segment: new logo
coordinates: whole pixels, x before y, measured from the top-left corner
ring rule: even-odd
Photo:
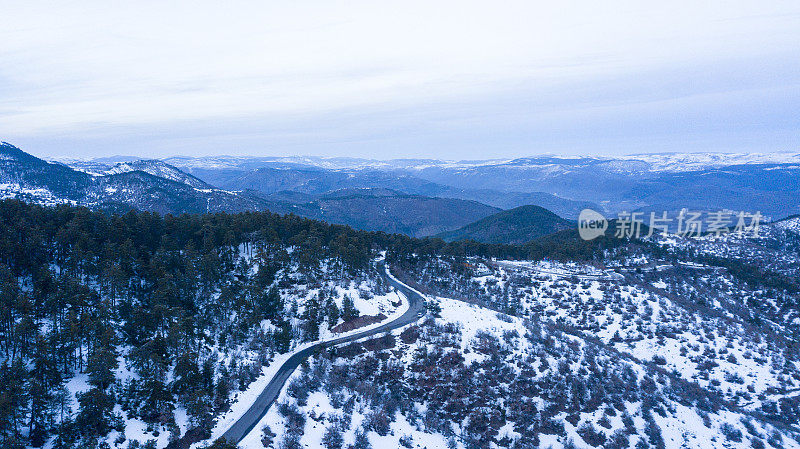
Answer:
[[[580,212],[578,220],[578,228],[580,237],[585,240],[591,240],[604,235],[608,227],[608,222],[605,217],[598,212],[590,209],[585,209]]]

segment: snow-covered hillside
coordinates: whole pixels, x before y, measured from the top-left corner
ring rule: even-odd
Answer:
[[[240,417],[286,359],[296,351],[308,346],[312,341],[323,340],[346,334],[332,331],[336,324],[351,318],[347,316],[325,321],[307,337],[308,323],[304,317],[320,313],[320,309],[328,310],[334,304],[345,313],[379,317],[379,322],[383,322],[403,311],[403,300],[396,291],[389,290],[380,282],[376,283],[375,279],[343,280],[332,277],[326,280],[327,264],[322,267],[320,280],[309,283],[304,275],[296,269],[277,273],[278,283],[288,285],[280,290],[281,302],[286,304],[287,310],[294,335],[286,352],[265,351],[264,345],[279,328],[269,321],[263,321],[254,329],[247,330],[250,337],[236,347],[214,345],[202,356],[207,360],[215,360],[222,367],[237,367],[234,372],[239,378],[239,387],[229,393],[230,405],[226,412],[219,416],[212,431],[212,437],[216,437],[232,422]],[[174,409],[173,431],[167,433],[162,426],[154,426],[130,410],[118,406],[115,411],[123,417],[123,425],[120,430],[111,431],[104,439],[110,446],[124,440],[131,444],[155,442],[155,448],[163,448],[177,435],[185,434],[195,423],[182,404]],[[118,359],[119,365],[115,372],[116,382],[126,387],[143,381],[143,377],[133,366],[128,353],[135,352],[135,348],[126,348]],[[86,373],[79,373],[66,380],[66,389],[69,393],[73,412],[77,413],[80,396],[91,389]],[[164,382],[175,382],[174,375],[167,374]],[[243,248],[242,255],[247,260],[252,253]],[[253,269],[253,274],[257,275],[257,264]],[[221,301],[218,293],[213,301]],[[327,302],[319,302],[325,297]]]
[[[467,262],[445,258],[422,261],[408,259],[405,278],[433,294],[454,296],[532,322],[554,338],[575,339],[636,366],[637,371],[650,370],[689,396],[679,399],[666,395],[704,418],[706,430],[689,420],[682,424],[657,421],[664,433],[675,430],[673,445],[666,441],[666,447],[718,447],[737,447],[736,443],[718,435],[733,431],[727,425],[707,432],[705,441],[689,440],[714,428],[700,403],[707,401],[718,404],[711,409],[744,416],[744,423],[766,419],[781,423],[795,441],[800,430],[800,357],[796,342],[800,332],[800,288],[796,281],[800,266],[800,240],[796,234],[768,224],[760,238],[740,238],[732,235],[694,239],[660,238],[604,251],[592,263],[544,261],[506,261],[468,257]],[[442,317],[455,318],[443,310]]]
[[[234,192],[217,189],[194,177],[160,161],[146,160],[123,162],[113,166],[96,163],[75,163],[75,169],[61,163],[49,163],[24,152],[12,145],[3,143],[0,147],[0,199],[12,198],[47,206],[66,203],[116,212],[125,212],[132,209],[145,210],[164,214],[197,213],[221,211],[231,212],[264,210],[274,205],[261,198],[244,192]]]
[[[183,172],[176,168],[168,164],[158,160],[141,160],[137,161],[120,163],[113,166],[104,171],[104,174],[110,175],[135,171],[142,171],[157,177],[185,184],[198,189],[209,189],[213,187],[193,176]]]
[[[793,232],[800,235],[800,216],[797,216],[789,218],[773,223],[773,227],[774,226]]]
[[[439,297],[440,317],[401,332],[360,344],[378,352],[366,353],[348,348],[317,357],[307,368],[297,371],[275,405],[239,446],[246,449],[262,449],[267,443],[280,447],[328,448],[333,441],[349,447],[467,448],[478,447],[626,448],[631,447],[699,448],[800,447],[795,438],[742,412],[718,408],[694,407],[687,404],[688,392],[678,393],[680,382],[669,378],[657,367],[619,356],[587,340],[460,301]],[[626,386],[614,384],[617,375]]]
[[[32,188],[24,187],[18,183],[2,183],[0,186],[0,200],[7,199],[17,199],[28,202],[33,203],[50,206],[61,204],[73,204],[76,202],[56,196],[52,192],[45,188]]]
[[[731,295],[735,289],[730,281],[712,272],[704,274],[689,291],[668,271],[661,271],[651,285],[589,279],[575,282],[559,272],[535,271],[528,275],[501,269],[495,274],[473,278],[489,295],[500,296],[507,290],[511,308],[518,309],[523,316],[536,316],[599,339],[603,343],[644,362],[652,361],[703,387],[717,390],[729,400],[756,410],[763,405],[758,396],[774,397],[800,389],[800,362],[783,357],[790,348],[776,344],[774,339],[765,340],[758,334],[753,334],[747,323],[731,317],[698,315],[697,305],[692,305],[683,298],[693,298],[709,281],[718,292]],[[782,367],[790,365],[792,375],[787,377]]]

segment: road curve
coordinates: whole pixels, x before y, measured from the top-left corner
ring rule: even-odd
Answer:
[[[251,406],[222,436],[227,442],[238,444],[257,424],[267,412],[280,393],[281,389],[292,373],[304,360],[318,350],[350,342],[396,329],[418,321],[425,314],[424,298],[419,294],[404,284],[400,283],[391,276],[384,276],[388,282],[406,296],[409,303],[409,308],[404,314],[392,321],[365,331],[318,343],[302,350],[292,356],[284,362],[272,379],[262,391]],[[381,271],[385,270],[382,263],[378,266]]]

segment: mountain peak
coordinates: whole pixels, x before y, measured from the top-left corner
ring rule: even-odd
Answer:
[[[447,241],[463,240],[468,239],[486,243],[524,244],[536,238],[573,227],[571,222],[560,217],[547,209],[533,205],[525,205],[513,209],[502,211],[474,222],[456,230],[443,233],[437,236]]]
[[[209,189],[213,187],[196,177],[184,172],[177,168],[160,160],[154,159],[143,159],[135,161],[118,163],[104,172],[104,174],[109,175],[126,173],[136,171],[140,171],[162,178],[185,184],[198,189]]]
[[[0,159],[8,161],[11,160],[19,162],[36,163],[36,162],[45,163],[45,162],[23,151],[17,147],[7,142],[0,142]]]

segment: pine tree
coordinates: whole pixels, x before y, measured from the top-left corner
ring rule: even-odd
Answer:
[[[190,351],[179,354],[173,371],[174,380],[172,384],[172,389],[179,397],[189,393],[200,387],[200,375],[199,368],[197,364],[197,354]]]
[[[118,355],[116,347],[116,340],[113,331],[110,327],[105,327],[102,332],[99,344],[89,355],[87,362],[87,369],[89,380],[89,384],[103,391],[107,390],[115,381],[115,371],[118,366]]]
[[[33,368],[30,374],[29,392],[31,403],[31,409],[29,426],[30,430],[29,436],[32,447],[41,447],[47,438],[49,429],[53,425],[54,409],[53,405],[54,397],[54,392],[61,381],[61,377],[49,351],[49,348],[42,337],[37,337]]]
[[[113,332],[109,327],[100,332],[100,342],[89,355],[87,362],[87,367],[89,383],[93,388],[78,397],[80,408],[76,423],[84,436],[93,437],[105,436],[111,429],[113,421],[116,417],[113,412],[115,401],[114,396],[107,390],[115,381],[115,371],[118,366],[117,354]]]
[[[304,321],[303,325],[304,335],[304,341],[313,341],[319,339],[319,329],[320,319],[322,315],[321,312],[321,304],[318,296],[313,295],[306,301],[303,314],[300,316]]]
[[[10,365],[5,360],[0,367],[0,443],[10,445],[20,440],[20,432],[25,418],[28,412],[29,398],[27,384],[27,373],[20,358],[16,358]]]
[[[145,380],[143,387],[145,398],[142,408],[143,419],[147,422],[166,424],[174,421],[173,412],[175,408],[174,403],[174,397],[165,384],[159,377],[152,377]]]
[[[332,298],[328,297],[325,302],[325,313],[327,317],[328,323],[331,326],[335,326],[340,318],[341,313],[338,306]]]
[[[58,417],[58,423],[56,431],[56,436],[53,449],[65,449],[70,448],[75,439],[75,427],[71,417],[72,396],[68,389],[62,385],[55,390],[53,394],[52,409],[52,413]]]
[[[236,444],[228,442],[223,438],[219,438],[213,442],[209,447],[208,445],[208,449],[235,449],[237,448]]]
[[[265,425],[262,429],[262,433],[261,442],[264,448],[271,448],[274,442],[276,435],[272,430],[269,425]]]
[[[364,431],[356,431],[355,435],[355,439],[353,445],[352,444],[353,449],[372,449],[372,446],[368,438],[368,437]]]
[[[358,317],[360,313],[356,307],[352,299],[349,295],[345,294],[343,299],[342,306],[342,319],[345,321],[350,321]]]
[[[331,426],[327,427],[324,433],[322,440],[322,444],[328,449],[341,449],[344,442],[343,437],[341,432],[336,424],[332,424]]]
[[[261,293],[257,295],[257,305],[259,309],[261,317],[265,319],[273,319],[283,311],[284,305],[281,296],[276,288],[273,287],[268,289],[265,293]]]
[[[219,378],[214,388],[214,405],[216,410],[219,410],[226,406],[231,388],[231,381],[229,371],[224,366],[220,366]]]
[[[281,320],[278,325],[279,330],[275,333],[274,337],[276,344],[276,350],[280,353],[284,353],[288,351],[290,347],[293,335],[292,334],[292,327],[290,322],[286,320]]]
[[[78,402],[80,406],[80,410],[76,419],[76,423],[82,435],[92,438],[104,436],[112,429],[112,421],[114,417],[113,410],[115,403],[113,395],[96,387],[78,395]]]

